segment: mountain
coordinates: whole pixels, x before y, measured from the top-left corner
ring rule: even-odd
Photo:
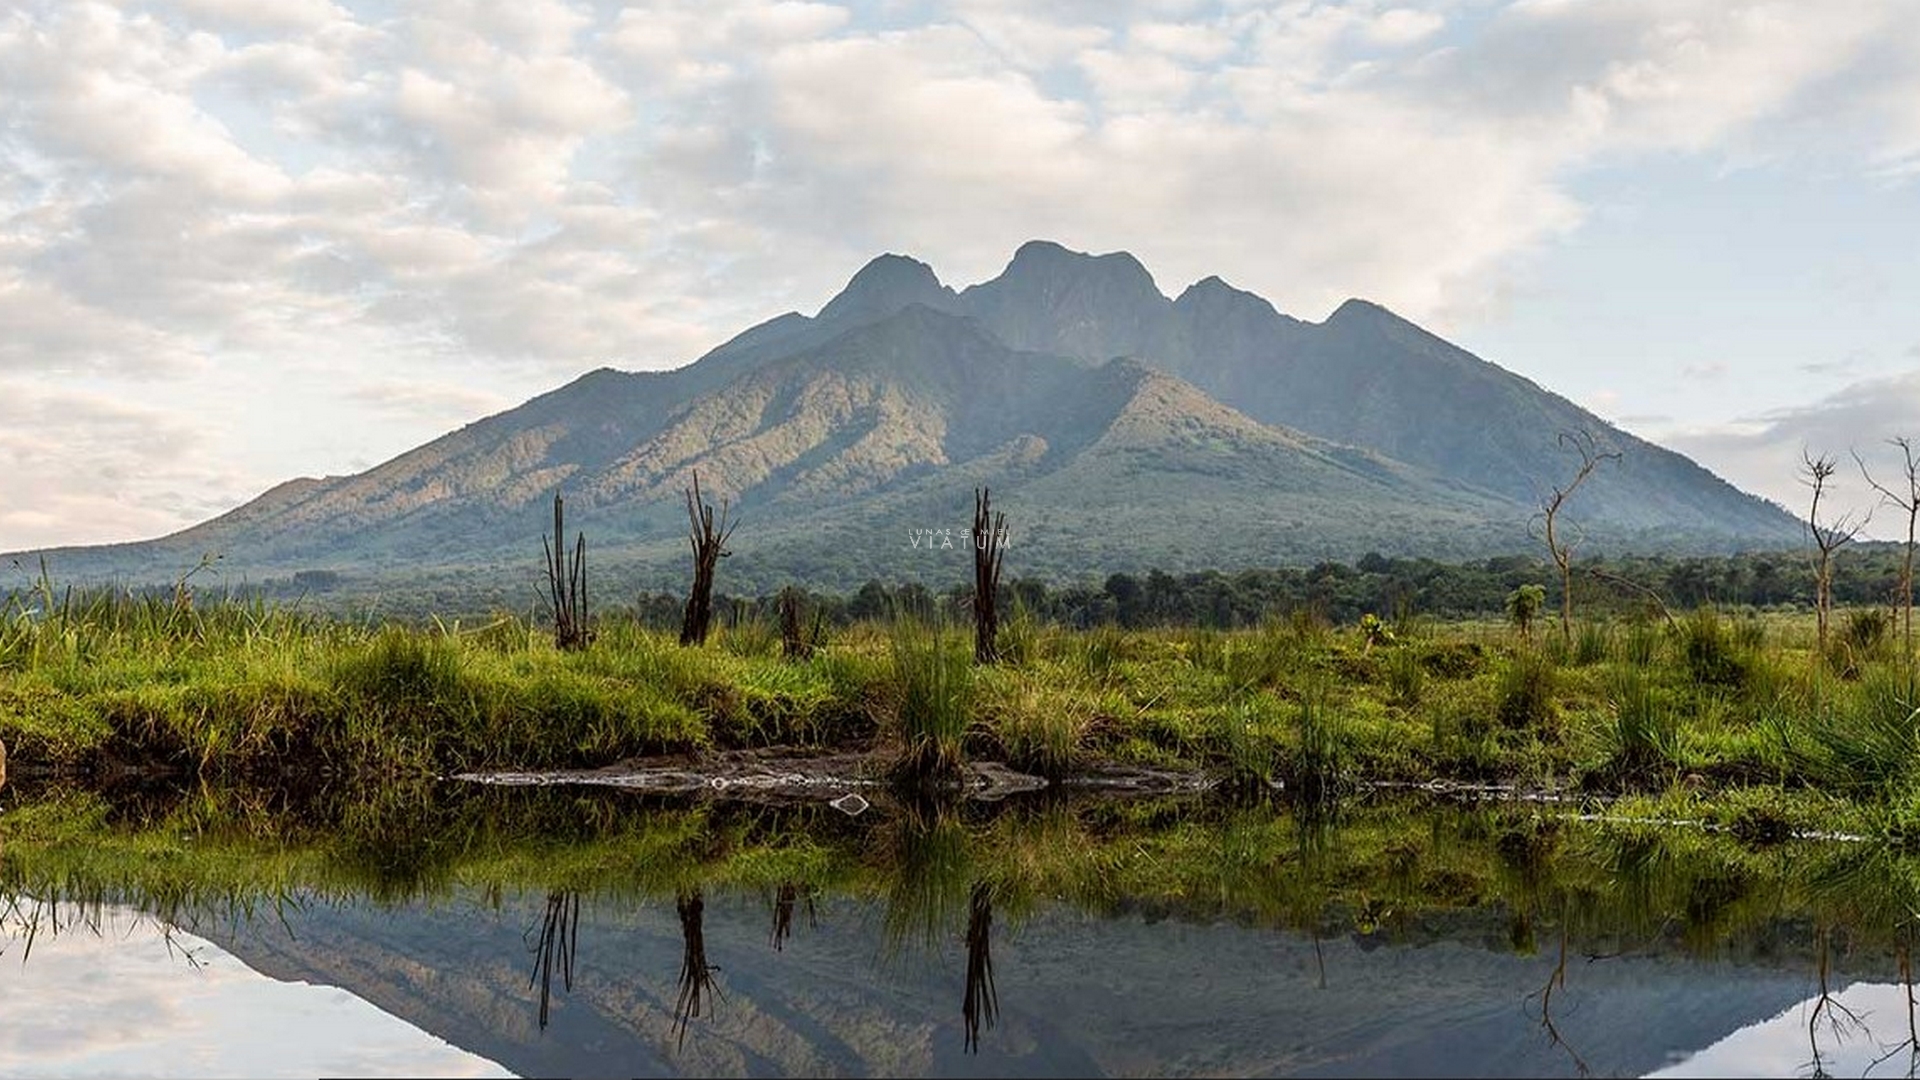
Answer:
[[[1296,320],[1212,277],[1169,300],[1131,254],[1091,256],[1038,240],[1021,246],[999,277],[955,292],[924,263],[892,253],[873,260],[812,318],[792,312],[745,331],[688,366],[660,373],[601,370],[353,476],[288,481],[228,514],[158,541],[47,553],[60,578],[173,578],[213,550],[228,573],[256,578],[324,567],[367,577],[482,571],[518,575],[536,560],[554,491],[567,494],[570,523],[586,532],[602,567],[668,585],[685,559],[683,489],[697,472],[705,489],[725,495],[743,523],[733,545],[732,584],[852,586],[869,577],[962,580],[974,486],[987,484],[1015,527],[1008,565],[1015,572],[1079,578],[1121,569],[1188,569],[1356,558],[1366,552],[1457,558],[1528,549],[1539,495],[1570,478],[1578,461],[1556,447],[1559,432],[1581,429],[1621,456],[1603,464],[1567,507],[1595,547],[1719,549],[1795,542],[1798,521],[1677,455],[1612,428],[1586,411],[1371,304],[1351,300],[1321,324]]]

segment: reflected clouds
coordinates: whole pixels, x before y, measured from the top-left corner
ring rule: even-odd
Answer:
[[[492,1062],[454,1047],[338,988],[270,980],[203,938],[173,930],[128,908],[108,906],[76,922],[72,908],[62,905],[60,930],[54,932],[50,909],[29,900],[0,920],[0,990],[7,1002],[7,1022],[0,1026],[0,1074],[12,1077],[127,1075],[263,1076],[364,1075],[512,1076]],[[26,922],[38,915],[41,924],[27,955]],[[256,1038],[262,1030],[276,1033],[270,1041]]]

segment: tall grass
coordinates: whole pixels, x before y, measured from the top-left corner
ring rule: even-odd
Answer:
[[[1624,633],[1617,638],[1617,658],[1624,663],[1644,668],[1653,665],[1660,654],[1661,636],[1659,629],[1648,621],[1638,620],[1629,624]]]
[[[1387,681],[1394,703],[1409,709],[1419,705],[1425,688],[1426,671],[1420,654],[1411,643],[1393,649],[1388,655],[1386,665]]]
[[[730,655],[749,658],[765,657],[773,654],[780,641],[779,628],[768,619],[756,615],[733,620],[720,631],[720,645]]]
[[[1095,683],[1104,685],[1114,676],[1125,655],[1125,634],[1116,627],[1103,624],[1074,637],[1078,648],[1074,650],[1073,656],[1082,672]]]
[[[1309,657],[1325,649],[1329,637],[1323,624],[1302,614],[1286,622],[1268,620],[1251,632],[1208,639],[1216,670],[1220,671],[1235,690],[1279,687],[1309,667]]]
[[[973,695],[973,666],[962,635],[941,622],[902,617],[891,623],[890,650],[899,703],[895,719],[902,750],[893,770],[897,780],[922,785],[956,777],[963,764],[963,741],[970,718]]]
[[[1607,691],[1607,713],[1599,731],[1602,754],[1601,775],[1611,783],[1623,786],[1644,785],[1671,777],[1679,757],[1679,731],[1676,712],[1643,671],[1625,667],[1612,672]]]
[[[996,650],[999,661],[1017,667],[1023,667],[1033,662],[1039,656],[1041,631],[1039,622],[1025,605],[1016,599],[1009,617],[999,625],[996,637]]]
[[[1604,661],[1612,652],[1613,630],[1607,623],[1589,621],[1581,624],[1576,635],[1572,663],[1578,666],[1590,666]]]
[[[1287,787],[1293,798],[1310,803],[1326,803],[1335,800],[1345,786],[1350,747],[1348,733],[1324,683],[1309,682],[1294,708],[1295,753],[1286,774]]]
[[[1911,674],[1892,668],[1875,668],[1855,684],[1814,704],[1804,723],[1806,740],[1799,757],[1801,769],[1822,786],[1849,794],[1873,796],[1913,789],[1920,778],[1920,704]]]
[[[1736,645],[1734,635],[1715,609],[1709,606],[1701,606],[1679,623],[1679,638],[1683,655],[1691,677],[1696,683],[1723,688],[1737,688],[1746,681],[1749,660]]]
[[[1559,717],[1556,695],[1559,681],[1559,669],[1552,655],[1544,649],[1522,648],[1515,652],[1501,669],[1498,690],[1497,718],[1502,726],[1512,730],[1538,731],[1552,728]]]
[[[1568,667],[1479,623],[1425,628],[1417,640],[1372,644],[1307,617],[1233,631],[1035,628],[1028,644],[1019,613],[1002,625],[1004,664],[977,672],[967,663],[966,634],[931,622],[855,623],[806,661],[782,662],[768,626],[744,622],[722,629],[720,647],[692,651],[616,612],[600,621],[594,649],[564,653],[525,615],[424,627],[315,618],[296,609],[198,599],[44,589],[0,601],[0,730],[18,769],[157,761],[204,774],[274,770],[429,774],[489,768],[583,768],[666,751],[776,747],[899,747],[903,775],[952,778],[966,754],[1000,754],[1014,767],[1059,779],[1098,760],[1157,767],[1201,767],[1255,779],[1452,776],[1544,778],[1582,773],[1633,787],[1677,771],[1683,734],[1690,768],[1721,781],[1760,776],[1873,800],[1910,782],[1914,691],[1865,618],[1834,635],[1857,654],[1852,679],[1816,654],[1804,626],[1697,611],[1673,628],[1623,623],[1608,635],[1586,626],[1567,648]]]

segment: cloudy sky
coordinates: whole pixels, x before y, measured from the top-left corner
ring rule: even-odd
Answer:
[[[1906,0],[1546,0],[1331,4],[1180,0],[890,0],[844,4],[805,0],[0,0],[0,549],[151,537],[206,518],[290,476],[354,472],[595,367],[675,367],[748,325],[787,310],[815,311],[870,256],[888,250],[923,258],[955,286],[990,278],[1026,238],[1136,253],[1170,295],[1214,272],[1302,318],[1323,319],[1347,295],[1371,298],[1759,492],[1799,506],[1792,470],[1801,450],[1882,455],[1881,437],[1920,430],[1920,5]],[[1865,504],[1866,486],[1849,476],[1842,496]]]

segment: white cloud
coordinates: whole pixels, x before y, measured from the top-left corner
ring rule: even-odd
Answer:
[[[311,32],[351,18],[346,10],[328,0],[274,0],[264,3],[259,0],[167,0],[163,8],[172,8],[189,19],[265,32]]]
[[[1445,25],[1445,17],[1435,12],[1406,8],[1393,8],[1379,14],[1368,23],[1364,31],[1366,38],[1377,44],[1395,47],[1410,45],[1430,37]]]
[[[1188,62],[1213,63],[1234,50],[1234,38],[1222,27],[1217,25],[1159,22],[1149,22],[1132,27],[1128,32],[1129,40],[1149,49]]]
[[[211,509],[204,500],[179,493],[224,488],[230,482],[222,463],[205,455],[208,441],[187,418],[133,405],[98,394],[42,390],[33,383],[0,378],[0,478],[0,550],[11,551],[38,546],[170,532],[194,523]]]
[[[1882,483],[1897,489],[1900,459],[1886,441],[1899,436],[1920,441],[1920,370],[1904,374],[1860,381],[1812,404],[1776,410],[1734,423],[1703,429],[1681,429],[1667,432],[1661,442],[1691,456],[1743,489],[1764,495],[1800,512],[1807,497],[1797,473],[1803,451],[1834,458],[1843,466],[1828,497],[1834,512],[1864,512],[1879,500],[1858,472],[1851,455],[1857,451]],[[1870,531],[1890,539],[1889,515],[1882,515]]]
[[[332,0],[123,0],[12,4],[0,20],[0,374],[51,394],[98,394],[80,379],[163,379],[176,392],[142,398],[158,426],[199,429],[210,457],[253,462],[266,476],[325,470],[433,437],[449,415],[429,400],[455,365],[474,392],[504,403],[598,363],[667,367],[781,309],[817,307],[864,259],[885,249],[918,255],[959,285],[992,275],[1022,240],[1050,236],[1081,250],[1132,250],[1171,291],[1216,272],[1306,318],[1362,294],[1444,331],[1480,317],[1507,294],[1527,255],[1577,231],[1587,212],[1576,183],[1588,171],[1681,152],[1737,164],[1806,157],[1825,169],[1910,184],[1920,141],[1920,8],[1862,0],[1815,6],[1705,0],[1422,5],[960,0],[869,9],[811,0],[659,0],[615,6],[547,0],[427,0],[393,7]],[[338,392],[287,447],[227,442],[262,425],[207,403],[274,400],[281,382],[325,371],[338,387],[388,387],[380,422],[356,422],[367,401]],[[179,520],[181,502],[114,488],[38,458],[133,531]],[[89,461],[102,430],[41,409],[33,437]],[[178,473],[163,489],[227,499],[256,479]],[[0,473],[0,505],[46,502],[47,488]]]
[[[497,412],[514,404],[500,395],[459,385],[429,383],[417,380],[390,379],[378,381],[350,389],[344,396],[356,404],[414,415],[435,422],[448,425],[463,423]]]
[[[1198,82],[1197,74],[1184,65],[1158,53],[1144,50],[1121,52],[1103,49],[1091,49],[1082,53],[1077,60],[1101,105],[1110,111],[1123,112],[1179,109]]]

